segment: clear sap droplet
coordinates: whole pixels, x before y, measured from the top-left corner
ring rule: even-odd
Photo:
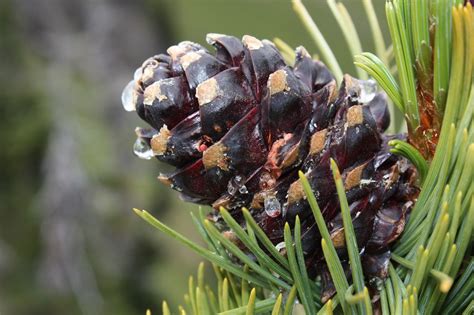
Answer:
[[[136,106],[135,101],[136,103],[135,92],[135,80],[131,80],[125,87],[122,92],[121,98],[122,104],[125,110],[131,112],[129,111],[134,111],[136,110]]]
[[[242,176],[238,175],[236,175],[233,179],[236,184],[238,185],[242,185],[244,181]]]
[[[227,186],[227,190],[230,195],[235,195],[238,190],[241,194],[245,194],[249,192],[244,184],[245,181],[243,177],[239,175],[237,175],[232,178],[229,181]]]
[[[265,197],[264,202],[264,208],[267,215],[271,217],[278,217],[281,213],[281,205],[277,198],[273,195],[269,195]]]
[[[275,249],[280,252],[284,249],[286,248],[286,246],[285,242],[282,242],[278,243],[276,246],[275,244]]]
[[[288,208],[288,203],[285,203],[283,207],[282,208],[282,217],[285,218],[286,218],[286,216]]]
[[[138,82],[142,75],[143,71],[141,67],[140,67],[136,69],[134,73],[134,76],[133,77],[135,82]]]
[[[229,180],[227,187],[227,190],[228,194],[232,195],[233,196],[235,195],[238,189],[239,188],[235,186],[232,180],[233,179]]]
[[[242,194],[247,194],[248,192],[248,190],[246,186],[244,185],[243,185],[239,188],[239,192]]]
[[[360,85],[361,91],[360,90],[359,102],[363,104],[366,104],[370,102],[375,96],[377,92],[377,83],[373,80],[361,80],[359,81]]]
[[[142,159],[146,159],[147,160],[151,159],[154,155],[154,154],[149,144],[143,139],[139,137],[135,142],[133,147],[133,151],[135,155]]]

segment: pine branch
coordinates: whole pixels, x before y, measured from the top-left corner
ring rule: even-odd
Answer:
[[[461,271],[462,262],[468,258],[474,227],[474,92],[473,84],[474,52],[474,14],[470,3],[464,6],[456,1],[452,11],[448,10],[451,2],[446,0],[391,0],[386,3],[386,11],[398,73],[398,81],[390,71],[389,58],[369,1],[364,2],[370,20],[378,55],[361,53],[355,57],[355,64],[375,78],[400,111],[404,113],[409,131],[409,143],[398,140],[391,141],[392,152],[404,156],[415,165],[420,175],[421,191],[400,239],[392,247],[393,254],[386,281],[380,284],[380,305],[382,314],[419,314],[468,312],[471,308],[474,263],[471,257],[466,269]],[[185,299],[189,304],[187,311],[193,314],[207,314],[213,312],[223,314],[255,314],[260,313],[289,314],[301,306],[306,314],[330,314],[337,309],[345,314],[370,314],[374,313],[360,258],[361,252],[358,243],[342,177],[335,162],[331,159],[331,167],[340,207],[344,233],[344,244],[348,255],[352,279],[348,279],[312,187],[303,172],[299,171],[299,183],[311,208],[316,226],[321,237],[321,246],[336,293],[322,306],[320,299],[321,279],[312,280],[308,276],[302,242],[302,223],[297,215],[294,226],[286,223],[284,229],[284,249],[274,245],[247,209],[241,210],[246,224],[238,223],[227,209],[221,208],[220,214],[230,231],[223,231],[214,223],[206,219],[203,209],[192,220],[209,248],[204,248],[168,227],[145,211],[134,210],[139,216],[156,228],[182,243],[212,263],[216,272],[217,292],[212,291],[205,283],[203,264],[198,268],[197,288],[191,276],[189,283],[189,291]],[[339,81],[342,77],[342,72],[332,52],[307,11],[299,0],[293,0],[293,6],[314,39],[323,57]],[[348,41],[355,34],[342,27],[353,24],[342,7],[329,0],[331,10],[338,20]],[[291,50],[283,41],[276,39],[276,43],[287,60],[295,60]],[[352,51],[362,52],[356,39],[350,46]],[[436,21],[434,38],[429,36],[432,21]],[[163,314],[170,314],[169,306],[163,302]],[[185,308],[181,307],[180,314],[186,314]]]

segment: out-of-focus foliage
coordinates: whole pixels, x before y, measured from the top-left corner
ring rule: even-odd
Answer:
[[[28,301],[34,296],[34,292],[25,290],[31,283],[32,275],[25,271],[34,269],[35,259],[38,253],[38,238],[33,236],[38,233],[38,225],[35,213],[27,210],[33,201],[41,183],[40,174],[40,167],[46,146],[49,127],[49,116],[42,102],[43,97],[29,75],[34,71],[34,65],[31,54],[27,53],[19,35],[11,6],[8,2],[2,1],[0,5],[0,70],[0,166],[0,281],[2,285],[0,289],[0,303],[2,310],[7,303],[12,304],[21,299]]]
[[[192,238],[197,239],[187,213],[196,207],[177,200],[177,196],[161,185],[155,178],[164,167],[158,163],[146,163],[132,156],[133,128],[142,123],[123,112],[120,103],[120,90],[131,77],[137,62],[162,51],[177,41],[188,40],[204,43],[206,33],[213,32],[237,35],[250,34],[263,38],[280,37],[294,47],[304,44],[310,52],[318,53],[286,0],[230,1],[206,0],[78,1],[45,0],[37,3],[27,0],[3,0],[0,6],[0,314],[137,314],[149,307],[155,310],[164,297],[175,306],[186,290],[186,277],[194,270],[197,257],[189,251],[164,237],[160,237],[132,214],[131,207],[152,209],[154,214],[169,225],[176,226]],[[340,33],[324,1],[307,2],[309,11],[319,18],[318,22],[346,72],[356,73]],[[361,4],[356,1],[345,1],[362,36],[361,40],[370,47],[370,33]],[[384,7],[380,4],[376,9],[381,13]]]
[[[177,40],[189,40],[205,44],[205,34],[212,32],[232,35],[240,37],[246,33],[261,39],[266,38],[270,40],[278,36],[293,47],[304,45],[310,53],[319,54],[309,35],[292,9],[291,0],[250,0],[230,1],[208,0],[188,1],[190,0],[166,1],[162,2],[154,0],[148,0],[155,12],[162,12],[164,7],[169,13],[172,33]],[[325,0],[304,1],[305,6],[312,15],[334,52],[344,72],[356,75],[352,57],[347,47],[343,36]],[[342,2],[350,13],[358,30],[363,45],[370,51],[374,51],[369,23],[361,1],[343,0]],[[387,26],[385,22],[384,2],[373,1],[384,34],[388,36]]]
[[[157,168],[134,157],[130,148],[134,140],[133,129],[140,122],[124,116],[120,104],[120,92],[135,62],[167,47],[171,42],[166,32],[167,24],[156,15],[149,14],[146,3],[104,1],[101,5],[93,2],[53,1],[49,0],[34,8],[29,1],[1,1],[0,6],[0,239],[0,312],[8,314],[132,314],[157,305],[175,281],[184,285],[176,288],[176,297],[184,289],[187,273],[181,270],[194,266],[195,256],[160,241],[131,214],[131,207],[144,203],[171,222],[179,221],[179,216],[186,216],[191,207],[171,198],[152,174],[158,174]],[[179,259],[184,263],[177,265],[171,260]],[[133,33],[123,35],[129,28]]]

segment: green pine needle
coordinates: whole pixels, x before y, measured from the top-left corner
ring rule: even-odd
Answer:
[[[408,124],[409,124],[414,131],[419,124],[419,116],[414,73],[413,68],[413,61],[411,55],[410,42],[402,11],[401,4],[403,5],[405,0],[394,0],[386,3],[386,13],[390,32],[394,45],[394,50],[397,67],[400,79],[401,92]]]
[[[279,315],[282,303],[282,297],[283,299],[281,292],[278,296],[276,301],[273,307],[271,315]]]
[[[245,253],[236,245],[230,240],[223,236],[217,229],[210,221],[206,220],[205,223],[205,227],[208,232],[213,238],[217,240],[228,250],[234,255],[242,262],[246,264],[254,271],[265,279],[280,287],[287,289],[291,289],[289,285],[280,279],[276,277],[260,265],[255,262]],[[267,284],[262,287],[271,288]]]
[[[339,198],[343,222],[345,239],[347,249],[351,268],[354,288],[357,294],[362,294],[365,286],[364,277],[361,264],[359,250],[350,212],[348,202],[346,197],[344,185],[337,165],[335,161],[332,158],[330,161],[337,192]],[[361,312],[366,314],[366,309],[360,308]]]
[[[390,152],[406,157],[416,168],[419,174],[420,183],[422,184],[426,177],[428,172],[429,166],[427,162],[415,147],[404,141],[398,140],[391,140],[388,144],[393,147]]]
[[[413,26],[413,36],[412,38],[413,42],[414,54],[416,58],[421,66],[423,72],[428,73],[431,52],[429,46],[430,48],[429,20],[429,9],[428,0],[411,0],[410,3],[413,9],[413,13],[411,17],[412,18],[411,22]]]
[[[293,286],[290,291],[287,297],[287,302],[286,300],[285,307],[283,313],[283,315],[288,315],[292,314],[293,308],[297,293],[297,289],[296,286]]]
[[[301,1],[302,0],[292,0],[293,8],[295,12],[303,23],[319,50],[325,62],[329,68],[336,79],[336,82],[341,82],[343,77],[343,73],[335,56],[327,42],[314,21]]]
[[[297,216],[296,219],[294,231],[294,239],[296,256],[300,275],[301,275],[303,291],[302,293],[306,296],[306,300],[310,303],[308,307],[313,313],[316,311],[316,305],[319,309],[320,305],[313,300],[313,296],[312,292],[310,279],[307,273],[305,260],[302,246],[301,227],[299,216]]]
[[[163,301],[162,306],[162,311],[163,315],[171,315],[171,313],[167,303],[165,302],[167,301]]]
[[[349,49],[352,56],[362,53],[362,48],[358,34],[354,24],[351,17],[346,8],[342,3],[336,3],[336,0],[327,0],[328,5],[332,12],[338,25],[342,32]],[[358,77],[363,80],[367,80],[368,78],[367,74],[362,69],[356,68]]]
[[[322,238],[321,243],[324,255],[333,281],[339,297],[343,297],[349,286],[348,282],[346,278],[340,261],[338,257],[325,222],[311,187],[305,175],[300,170],[299,177],[302,185],[311,208],[317,225]],[[341,304],[345,314],[348,314],[350,309],[344,298]]]
[[[253,275],[248,274],[244,273],[240,266],[232,264],[214,252],[212,252],[198,245],[194,242],[185,237],[167,226],[155,218],[145,210],[134,209],[135,213],[154,227],[171,237],[174,238],[198,254],[222,268],[242,278],[244,278],[259,286],[263,287],[268,288],[267,283],[260,278]]]
[[[444,111],[445,105],[446,94],[448,90],[450,66],[451,38],[451,28],[452,12],[446,8],[451,7],[451,0],[440,0],[434,2],[435,13],[434,16],[437,22],[434,43],[434,68],[433,89],[436,102],[441,111]]]
[[[387,54],[386,46],[377,16],[377,15],[373,6],[372,0],[362,0],[367,15],[369,24],[371,29],[373,41],[374,41],[375,50],[377,54],[382,60],[385,64],[389,64],[389,54]]]
[[[273,257],[279,263],[287,270],[289,270],[289,266],[288,262],[278,251],[273,244],[269,239],[264,232],[255,221],[248,210],[245,208],[243,208],[242,211],[247,224],[252,228],[260,242],[262,243],[265,248]]]
[[[405,113],[405,107],[399,85],[398,84],[388,68],[385,66],[379,58],[373,54],[369,53],[361,53],[361,54],[354,56],[354,64],[358,67],[368,72],[377,82],[380,86],[387,94],[397,108],[400,112]]]
[[[228,225],[236,234],[239,239],[267,268],[276,273],[280,276],[286,281],[291,282],[291,277],[289,272],[270,257],[263,251],[258,244],[253,241],[239,224],[239,223],[235,221],[225,208],[221,208],[220,211],[221,215],[224,220]]]
[[[246,311],[246,315],[254,315],[255,313],[255,306],[256,294],[256,290],[257,289],[253,288],[250,293],[250,296],[248,300],[248,303]]]

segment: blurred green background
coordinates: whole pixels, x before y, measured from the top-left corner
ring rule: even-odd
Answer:
[[[240,37],[245,34],[271,39],[278,36],[294,47],[302,44],[312,53],[318,52],[292,10],[290,1],[158,0],[41,0],[0,0],[0,314],[143,314],[148,307],[156,314],[164,297],[173,305],[180,304],[187,285],[187,276],[195,271],[199,257],[151,228],[132,213],[132,207],[147,209],[163,221],[192,238],[197,240],[189,215],[195,206],[181,202],[175,193],[162,186],[155,177],[167,167],[155,161],[143,161],[133,156],[134,127],[143,124],[136,116],[123,111],[120,101],[121,90],[144,59],[181,40],[189,40],[203,43],[207,32],[231,34]],[[312,0],[305,3],[336,54],[345,72],[354,73],[354,67],[341,33],[324,0]],[[373,51],[368,23],[360,0],[342,1],[351,13],[366,51]],[[386,30],[383,11],[384,0],[374,1],[385,34]]]

